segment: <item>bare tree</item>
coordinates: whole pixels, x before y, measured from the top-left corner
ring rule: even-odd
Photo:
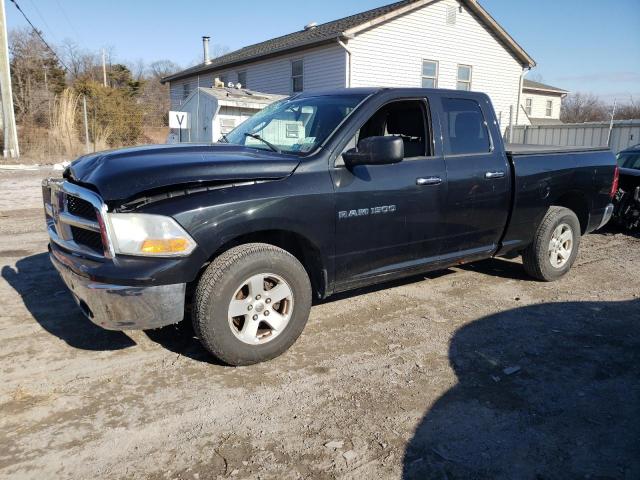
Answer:
[[[167,125],[168,119],[168,112],[170,108],[170,99],[169,84],[161,84],[161,79],[180,70],[180,66],[169,60],[160,60],[151,63],[145,71],[143,91],[140,97],[140,101],[144,106],[144,119],[147,125],[155,127],[162,127]]]
[[[136,81],[144,81],[146,73],[146,65],[143,59],[140,58],[134,61],[129,61],[125,63],[131,72],[133,77]]]
[[[95,52],[91,52],[79,46],[78,43],[70,39],[65,39],[58,49],[59,54],[69,68],[68,74],[71,84],[79,79],[85,79],[90,78],[93,80],[99,80],[96,77],[100,63],[99,57]]]
[[[636,101],[633,97],[630,97],[629,102],[617,106],[615,115],[615,119],[620,120],[640,120],[640,102]]]
[[[560,118],[563,123],[581,123],[595,121],[602,121],[608,119],[608,110],[605,104],[595,95],[588,93],[582,93],[578,92],[570,95],[563,101]]]
[[[44,125],[48,120],[48,108],[54,95],[61,93],[65,87],[65,73],[54,53],[50,51],[32,30],[23,29],[10,31],[9,45],[14,102],[18,123],[33,122]]]
[[[151,63],[148,68],[147,72],[147,76],[159,81],[159,80],[180,70],[180,66],[174,62],[167,60],[159,60]]]

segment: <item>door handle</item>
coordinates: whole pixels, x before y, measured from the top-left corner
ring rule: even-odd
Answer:
[[[421,177],[416,179],[416,185],[421,186],[438,185],[442,183],[442,179],[439,177]]]
[[[495,179],[504,178],[505,176],[505,172],[503,171],[491,171],[485,173],[485,179]]]

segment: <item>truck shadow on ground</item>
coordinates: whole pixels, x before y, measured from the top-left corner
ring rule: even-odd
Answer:
[[[493,258],[459,266],[457,267],[464,270],[501,278],[536,282],[536,280],[527,274],[523,266],[521,261],[512,261],[501,258]]]
[[[217,365],[226,365],[218,360],[204,349],[198,340],[193,328],[189,312],[187,312],[183,321],[178,324],[169,326],[154,330],[144,331],[148,338],[168,350],[191,359]],[[355,296],[368,294],[387,289],[415,283],[453,273],[452,269],[417,275],[393,281],[366,287],[334,295],[324,300],[314,299],[313,306],[351,298]]]
[[[84,350],[101,351],[118,350],[134,346],[135,342],[123,332],[107,331],[91,323],[80,311],[67,288],[50,262],[47,252],[23,258],[17,262],[15,268],[8,266],[3,267],[1,273],[2,277],[20,296],[26,307],[36,321],[48,332],[64,341],[72,347]]]
[[[176,325],[172,325],[153,330],[147,330],[144,332],[149,339],[164,348],[179,355],[198,361],[220,366],[227,366],[207,351],[199,341],[195,333],[190,316],[187,314],[185,319]]]
[[[424,416],[407,447],[403,463],[403,479],[497,478],[501,479],[640,478],[640,330],[640,300],[615,302],[574,302],[533,305],[503,312],[480,319],[459,329],[450,342],[449,359],[459,383],[442,396]]]

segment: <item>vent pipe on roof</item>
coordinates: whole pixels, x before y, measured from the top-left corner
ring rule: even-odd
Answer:
[[[204,36],[202,37],[203,47],[203,60],[204,64],[210,64],[211,62],[209,51],[209,45],[210,37],[208,36]]]
[[[312,22],[304,26],[304,29],[305,31],[313,29],[317,27],[317,22]]]

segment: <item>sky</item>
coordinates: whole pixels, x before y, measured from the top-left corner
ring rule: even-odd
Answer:
[[[169,59],[187,68],[201,60],[201,35],[209,35],[213,44],[223,45],[232,50],[298,30],[311,21],[321,23],[386,4],[392,0],[322,0],[317,2],[301,0],[244,0],[240,2],[208,0],[15,0],[48,41],[57,45],[69,38],[88,50],[111,49],[114,61],[133,63]],[[484,7],[537,62],[531,78],[575,92],[594,92],[605,100],[640,98],[640,0],[479,0]],[[10,0],[5,0],[8,28],[25,27],[27,23]]]

